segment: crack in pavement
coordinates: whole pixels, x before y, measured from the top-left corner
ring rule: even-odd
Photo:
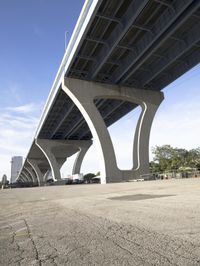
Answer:
[[[41,260],[39,258],[39,254],[35,243],[30,231],[30,228],[25,218],[23,219],[27,229],[28,235],[32,243],[34,251],[35,251],[35,257],[39,264],[39,266],[42,266]]]

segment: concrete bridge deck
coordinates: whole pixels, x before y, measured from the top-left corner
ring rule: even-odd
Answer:
[[[0,265],[25,265],[71,265],[144,265],[200,265],[200,229],[199,225],[200,217],[200,179],[190,179],[143,182],[133,182],[117,184],[99,185],[85,185],[31,188],[5,190],[0,191]]]

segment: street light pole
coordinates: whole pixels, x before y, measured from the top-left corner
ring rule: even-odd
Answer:
[[[65,40],[65,50],[66,52],[67,44],[67,36],[69,32],[67,31],[66,30],[64,34]]]

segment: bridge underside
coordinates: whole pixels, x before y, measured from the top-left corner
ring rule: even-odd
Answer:
[[[101,137],[93,132],[100,130],[91,117],[85,117],[86,107],[79,98],[83,93],[91,100],[90,107],[100,115],[102,127],[108,141],[110,137],[106,132],[107,128],[139,105],[144,108],[144,103],[148,105],[155,99],[155,110],[149,113],[150,122],[160,102],[156,100],[162,89],[200,62],[200,0],[109,0],[98,0],[100,1],[87,1],[84,12],[82,14],[82,19],[76,30],[80,31],[74,36],[79,35],[81,28],[85,27],[78,42],[72,43],[76,48],[70,61],[64,60],[61,68],[65,73],[58,73],[58,77],[65,77],[68,86],[62,84],[62,78],[56,81],[57,89],[47,114],[35,139],[41,139],[51,141],[89,141],[93,139],[100,144],[101,163],[105,158],[104,145]],[[147,162],[148,156],[144,158],[143,168],[141,167],[144,150],[148,155],[148,138],[143,136],[139,141],[140,134],[136,132],[133,154],[135,168],[128,174],[119,172],[115,166],[115,155],[111,152],[113,159],[112,165],[120,179],[114,178],[114,171],[106,175],[106,161],[101,168],[103,173],[102,182],[120,180],[135,176],[135,169],[140,168],[139,174],[148,172]],[[79,91],[73,94],[68,83],[69,79],[76,85]],[[111,91],[116,91],[116,95],[108,97],[109,93],[102,93],[104,87]],[[94,3],[96,3],[86,27],[84,24]],[[138,147],[142,141],[146,138],[142,153]],[[123,87],[130,94],[135,93],[134,97],[126,97]],[[150,131],[150,125],[143,127],[143,131]],[[92,93],[91,85],[96,96],[91,98]],[[139,118],[138,127],[143,125]],[[123,88],[120,96],[118,88]],[[141,92],[144,96],[145,100],[140,97]],[[112,144],[108,145],[112,151]],[[29,152],[27,158],[31,157]],[[149,95],[147,100],[145,95]],[[59,174],[57,170],[58,179]]]
[[[169,84],[188,70],[200,62],[200,1],[182,0],[166,1],[157,0],[151,1],[115,0],[107,1],[99,1],[88,28],[86,29],[68,69],[66,70],[65,77],[129,87],[139,89],[160,91]],[[59,89],[48,115],[39,133],[39,138],[56,139],[90,139],[92,138],[87,125],[78,109],[71,100],[64,95],[60,84]],[[102,116],[107,127],[111,125],[130,111],[137,107],[137,105],[129,102],[110,99],[96,99],[95,103]]]

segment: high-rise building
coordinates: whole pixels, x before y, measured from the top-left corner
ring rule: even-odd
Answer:
[[[20,170],[22,166],[23,161],[23,157],[21,156],[14,156],[13,158],[12,156],[11,163],[11,178],[10,182],[13,183],[15,182]]]

